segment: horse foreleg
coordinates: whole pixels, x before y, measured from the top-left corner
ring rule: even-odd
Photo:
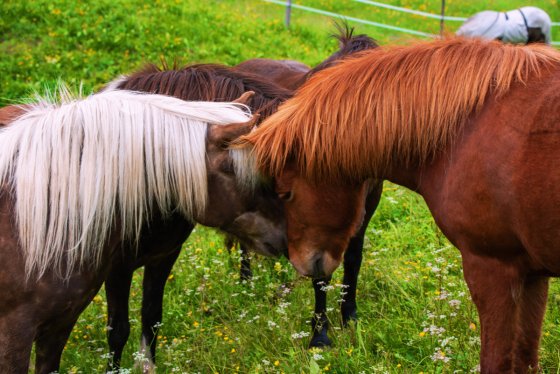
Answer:
[[[73,328],[80,314],[80,312],[70,314],[64,312],[60,320],[52,321],[46,326],[38,331],[35,348],[36,355],[35,370],[35,374],[45,374],[58,372],[60,362],[64,347]]]
[[[488,257],[480,257],[467,251],[462,252],[463,259],[464,275],[471,293],[472,298],[478,310],[481,328],[481,344],[480,363],[481,373],[485,374],[506,373],[512,373],[514,369],[513,361],[514,355],[514,345],[516,334],[516,327],[519,317],[519,310],[518,306],[521,301],[522,283],[522,277],[516,266]]]
[[[141,347],[140,352],[143,356],[142,369],[144,373],[148,373],[153,372],[155,364],[155,356],[157,344],[157,335],[162,319],[164,288],[172,268],[180,252],[182,244],[178,246],[164,258],[156,263],[152,263],[145,265],[143,284],[142,315],[142,326]]]
[[[332,342],[328,337],[328,330],[329,324],[326,312],[326,308],[327,296],[324,287],[328,285],[331,279],[330,275],[329,277],[321,279],[313,279],[312,282],[314,290],[315,300],[315,305],[314,314],[312,320],[312,329],[313,333],[312,338],[309,344],[309,347],[320,347],[331,346]]]
[[[366,198],[364,219],[362,225],[356,235],[351,239],[344,256],[344,270],[343,283],[345,287],[341,305],[341,311],[343,326],[347,326],[349,321],[357,319],[357,312],[356,295],[358,275],[361,267],[363,247],[365,234],[370,220],[374,213],[380,201],[382,190],[382,182],[371,181],[370,191]]]
[[[356,295],[358,275],[361,267],[364,237],[363,234],[353,237],[351,240],[347,250],[344,255],[344,270],[343,283],[344,287],[340,306],[343,326],[347,326],[349,321],[357,319],[357,312]]]
[[[31,353],[35,332],[33,324],[28,319],[29,313],[25,311],[15,310],[7,315],[0,316],[0,373],[4,373],[23,374],[28,373]]]
[[[108,320],[107,333],[109,348],[112,357],[109,359],[107,371],[115,371],[119,369],[123,350],[130,333],[129,310],[129,295],[133,274],[133,270],[123,265],[118,265],[114,264],[105,283],[105,287],[107,299],[108,315]]]
[[[542,324],[545,312],[548,293],[548,288],[549,282],[548,277],[527,276],[523,282],[522,297],[519,303],[519,319],[515,351],[515,372],[526,373],[539,371],[538,362],[538,350],[542,328]]]

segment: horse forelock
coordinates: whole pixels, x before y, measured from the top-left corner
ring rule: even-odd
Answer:
[[[87,265],[98,266],[104,254],[102,250],[117,222],[121,228],[122,239],[137,242],[141,228],[155,208],[165,215],[177,210],[189,219],[205,209],[207,197],[206,136],[208,123],[222,124],[248,121],[250,116],[244,107],[230,103],[190,102],[159,95],[136,94],[126,91],[109,91],[80,100],[65,102],[55,107],[42,104],[35,106],[0,133],[0,175],[2,184],[11,186],[15,199],[15,212],[20,242],[25,255],[27,276],[40,276],[50,269],[66,277],[77,267]]]
[[[330,181],[343,180],[360,181],[380,174],[393,162],[404,166],[428,161],[440,150],[451,144],[462,124],[480,109],[489,97],[500,97],[508,91],[512,84],[536,79],[544,71],[560,63],[560,53],[545,46],[531,46],[523,47],[491,42],[453,38],[453,39],[425,42],[405,47],[379,48],[342,62],[315,75],[302,86],[294,98],[284,104],[256,130],[240,139],[236,146],[251,148],[258,166],[265,174],[280,175],[287,162],[294,162],[303,176],[315,181]]]

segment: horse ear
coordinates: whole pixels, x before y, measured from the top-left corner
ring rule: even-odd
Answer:
[[[250,101],[255,94],[255,92],[253,91],[245,91],[240,97],[233,101],[233,103],[248,105]]]
[[[259,117],[259,115],[254,115],[250,121],[243,123],[237,123],[225,125],[214,125],[209,127],[208,136],[209,141],[218,144],[222,147],[226,147],[233,141],[243,135],[247,134],[251,131]]]
[[[22,105],[11,105],[4,107],[0,108],[0,127],[8,126],[12,122],[25,113],[30,106],[24,104]]]

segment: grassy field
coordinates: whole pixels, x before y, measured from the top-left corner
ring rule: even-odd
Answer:
[[[358,288],[359,322],[347,329],[341,329],[337,310],[341,287],[341,270],[337,271],[328,297],[334,347],[323,351],[307,349],[313,305],[312,291],[309,280],[298,277],[286,259],[253,258],[254,279],[248,283],[239,282],[239,255],[224,248],[222,238],[212,230],[199,227],[186,244],[167,286],[163,325],[160,331],[157,372],[214,373],[376,373],[466,373],[476,370],[480,345],[478,319],[463,279],[459,254],[437,229],[422,199],[409,191],[387,183],[381,204],[370,225],[367,235],[363,268]],[[234,64],[253,57],[288,58],[315,65],[336,49],[336,42],[327,36],[334,31],[328,18],[294,10],[290,30],[283,26],[283,7],[255,0],[203,1],[187,0],[143,2],[136,0],[99,0],[95,2],[62,0],[38,0],[30,2],[7,0],[0,5],[0,104],[13,103],[62,79],[75,87],[82,83],[86,91],[93,90],[120,74],[132,71],[148,61],[215,62]],[[108,350],[105,339],[106,309],[105,296],[102,291],[79,320],[64,352],[61,372],[95,373],[104,370]],[[298,3],[347,15],[434,33],[439,31],[439,22],[371,7],[352,1],[303,0]],[[557,282],[553,282],[543,334],[541,360],[544,373],[560,373],[560,296]],[[139,313],[142,271],[134,279],[131,305],[132,333],[123,358],[124,372],[135,372],[134,359],[140,332]],[[485,9],[509,10],[528,3],[520,0],[468,1],[448,0],[447,14],[463,16]],[[357,25],[358,33],[367,33],[383,43],[406,42],[410,37],[374,27]],[[392,4],[432,12],[439,12],[440,1],[385,0]],[[548,11],[554,21],[560,21],[559,0],[542,0],[530,2]],[[560,40],[560,28],[555,28],[553,39]],[[459,24],[449,22],[447,30],[452,32]]]

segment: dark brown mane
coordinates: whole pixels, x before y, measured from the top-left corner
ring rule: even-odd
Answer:
[[[334,65],[338,61],[358,52],[376,48],[379,46],[372,38],[364,34],[353,36],[354,28],[345,23],[340,24],[336,22],[335,26],[338,32],[337,34],[333,34],[332,37],[336,38],[339,42],[339,50],[333,54],[327,59],[315,67],[306,74],[306,79],[310,77],[317,72]]]
[[[207,101],[233,101],[247,91],[254,91],[255,93],[249,105],[254,112],[261,114],[261,118],[265,118],[276,111],[279,104],[292,96],[292,92],[253,74],[236,71],[227,66],[215,64],[198,64],[185,66],[174,70],[161,69],[155,65],[151,64],[146,66],[141,70],[130,75],[117,82],[115,88],[142,91],[173,96],[184,100]]]
[[[390,162],[403,164],[422,163],[450,144],[462,124],[491,97],[498,97],[506,93],[514,83],[537,79],[540,74],[550,68],[559,69],[560,52],[542,45],[521,46],[505,45],[498,42],[452,38],[453,39],[424,42],[405,47],[377,48],[362,54],[356,58],[349,58],[311,77],[298,91],[295,97],[284,104],[255,131],[241,139],[253,145],[257,163],[265,173],[279,176],[288,160],[294,161],[302,174],[308,179],[317,181],[350,180],[363,180],[382,172]]]

